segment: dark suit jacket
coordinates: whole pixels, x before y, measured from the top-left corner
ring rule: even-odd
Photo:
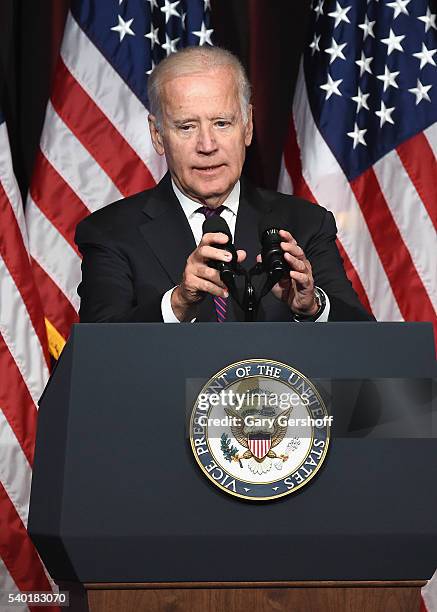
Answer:
[[[78,291],[81,298],[80,317],[81,322],[162,322],[161,299],[166,291],[180,283],[187,258],[196,246],[189,224],[172,188],[168,173],[156,187],[107,206],[92,214],[77,226],[75,241],[83,255],[82,278]],[[312,266],[315,283],[328,294],[331,304],[329,321],[372,319],[362,306],[345,274],[335,242],[336,226],[332,214],[322,207],[295,197],[255,188],[242,178],[240,200],[234,240],[236,247],[247,251],[246,266],[252,267],[260,250],[257,227],[259,219],[273,209],[280,209],[285,225],[303,249]],[[271,321],[291,321],[291,313],[288,306],[269,294],[263,300],[258,315],[258,320]],[[215,321],[215,312],[212,298],[208,295],[199,308],[197,321]],[[231,306],[228,312],[228,320],[243,320],[240,308]]]

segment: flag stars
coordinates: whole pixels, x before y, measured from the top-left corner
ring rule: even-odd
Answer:
[[[432,85],[423,85],[418,78],[416,88],[412,88],[407,90],[416,96],[416,106],[424,99],[429,102],[431,102],[428,92],[432,87]]]
[[[360,129],[355,121],[354,130],[351,132],[347,133],[347,137],[348,136],[353,139],[353,149],[354,149],[360,144],[367,146],[367,144],[365,141],[364,136],[367,131],[367,129]]]
[[[165,2],[164,6],[160,9],[165,15],[165,23],[167,24],[171,16],[175,16],[180,17],[180,15],[176,9],[176,7],[180,4],[180,0],[176,0],[175,2],[171,2],[170,0],[164,0]]]
[[[175,53],[177,50],[176,46],[180,39],[181,38],[170,39],[170,38],[166,32],[166,42],[161,45],[162,49],[166,51],[168,57],[171,53]]]
[[[356,113],[358,114],[362,108],[369,110],[369,107],[367,103],[367,100],[370,94],[368,93],[363,93],[360,88],[361,87],[358,87],[358,91],[356,96],[351,98],[357,105]]]
[[[382,43],[387,45],[388,49],[387,54],[390,55],[394,49],[403,52],[401,42],[405,37],[405,35],[398,35],[397,37],[391,28],[390,29],[389,37],[381,40]]]
[[[155,67],[155,64],[152,58],[151,64],[151,68],[146,73],[147,76],[151,76],[150,75],[153,71]]]
[[[318,2],[316,6],[315,5],[314,10],[317,16],[316,19],[317,20],[319,16],[324,14],[323,11],[323,0],[318,0]]]
[[[336,81],[335,82],[329,74],[328,75],[328,82],[320,86],[320,88],[326,91],[326,96],[325,100],[327,100],[334,94],[339,96],[343,96],[339,90],[339,85],[342,83],[343,79],[340,79]]]
[[[204,11],[211,10],[210,0],[204,0]]]
[[[389,108],[386,107],[383,101],[381,101],[381,107],[379,111],[375,111],[375,115],[377,115],[380,119],[380,127],[382,127],[386,122],[390,123],[394,125],[394,122],[391,116],[393,112],[395,109],[395,107]]]
[[[430,64],[436,66],[433,56],[437,51],[436,49],[428,49],[424,43],[422,43],[422,51],[413,54],[413,56],[420,60],[420,69],[422,69],[426,64]]]
[[[347,14],[351,8],[350,6],[345,8],[341,7],[340,3],[338,1],[336,4],[336,9],[335,11],[328,14],[328,16],[329,16],[335,19],[335,22],[334,29],[342,22],[350,23],[350,21],[348,17],[347,18]]]
[[[158,8],[157,0],[147,0],[150,4],[150,10],[153,11],[153,8]]]
[[[120,38],[120,42],[124,39],[125,35],[129,35],[133,36],[135,35],[134,31],[130,27],[133,21],[133,19],[127,20],[129,21],[124,21],[122,17],[118,14],[118,25],[111,28],[111,30],[119,33]]]
[[[213,45],[211,38],[211,34],[213,33],[213,29],[207,29],[204,22],[202,22],[200,31],[194,31],[192,32],[194,35],[199,37],[199,46],[202,46],[206,44]]]
[[[428,6],[427,10],[426,15],[418,17],[417,19],[421,21],[425,24],[425,33],[426,31],[427,33],[430,28],[437,30],[436,19],[436,15],[431,13],[431,11]]]
[[[396,82],[396,78],[400,73],[399,71],[391,72],[387,66],[385,66],[385,70],[383,75],[377,75],[377,79],[383,81],[384,85],[383,89],[384,93],[390,86],[397,88],[399,88]]]
[[[325,52],[331,56],[330,59],[329,63],[332,64],[335,60],[339,58],[344,60],[346,59],[342,51],[346,47],[347,43],[340,44],[340,46],[333,38],[332,41],[332,46],[329,48],[325,49]]]
[[[320,51],[320,47],[319,44],[321,37],[321,35],[317,35],[315,32],[313,40],[310,44],[309,46],[312,50],[311,54],[314,55],[316,51]]]
[[[363,41],[365,41],[368,35],[374,38],[375,38],[375,35],[373,29],[376,22],[377,21],[369,21],[368,17],[366,14],[364,23],[358,25],[358,27],[364,31]]]
[[[159,28],[154,28],[152,23],[151,25],[151,29],[149,33],[144,35],[146,36],[145,37],[150,39],[151,43],[151,49],[153,49],[156,43],[157,44],[159,45],[159,35],[158,37],[159,32]]]
[[[402,13],[408,15],[409,15],[408,10],[407,12],[406,6],[412,1],[410,0],[395,0],[395,1],[387,3],[387,6],[393,9],[394,11],[393,19],[395,19]]]
[[[370,66],[371,62],[373,61],[373,57],[366,57],[363,51],[361,53],[361,59],[356,61],[355,63],[359,66],[360,70],[360,76],[361,76],[365,73],[363,72],[368,72],[369,74],[373,74],[372,73]]]

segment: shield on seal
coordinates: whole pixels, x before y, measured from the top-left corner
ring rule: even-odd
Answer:
[[[250,450],[254,456],[258,459],[262,459],[266,456],[269,451],[271,447],[271,435],[267,433],[260,432],[255,434],[249,434],[248,439],[248,445]]]

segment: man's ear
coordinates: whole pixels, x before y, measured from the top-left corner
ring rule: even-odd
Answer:
[[[164,155],[164,148],[163,143],[162,136],[157,126],[156,116],[149,114],[148,117],[148,121],[151,138],[153,146],[156,152],[160,155]]]
[[[253,108],[251,104],[248,107],[248,115],[247,122],[245,128],[245,143],[246,147],[250,145],[252,140],[253,132]]]

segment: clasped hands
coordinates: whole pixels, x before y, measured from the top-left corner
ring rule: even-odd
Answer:
[[[181,321],[189,321],[196,317],[196,306],[208,293],[214,296],[228,297],[228,291],[221,279],[218,271],[208,265],[209,260],[228,262],[232,259],[228,251],[217,248],[212,245],[228,243],[228,237],[222,233],[208,233],[203,235],[202,239],[198,246],[189,256],[186,264],[181,282],[174,290],[171,297],[171,306],[176,317]],[[280,235],[283,240],[280,245],[284,253],[284,258],[290,268],[289,277],[283,279],[274,286],[271,291],[275,297],[287,303],[293,314],[313,316],[318,308],[314,290],[314,283],[311,266],[303,251],[291,234],[287,231],[281,230]],[[238,263],[242,263],[246,258],[246,251],[237,249]],[[258,262],[262,261],[260,253],[257,257]]]

